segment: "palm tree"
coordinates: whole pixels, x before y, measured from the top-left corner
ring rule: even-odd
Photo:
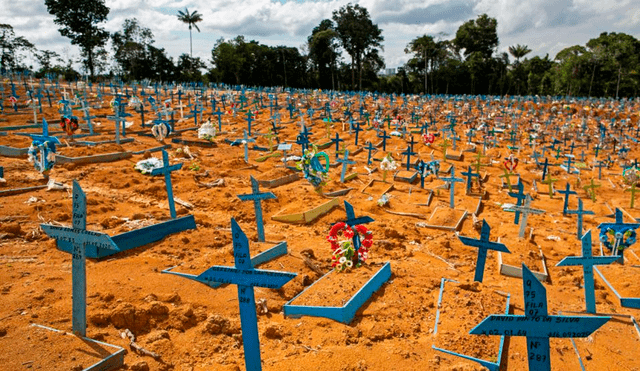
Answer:
[[[196,28],[199,33],[200,31],[196,23],[202,21],[202,15],[197,12],[197,10],[190,13],[186,7],[184,12],[178,10],[178,19],[184,23],[188,24],[189,29],[190,33],[190,54],[192,58],[192,38],[191,34],[192,26]]]
[[[519,59],[523,57],[527,54],[531,52],[531,48],[530,50],[527,45],[522,45],[518,44],[515,46],[510,46],[508,50],[511,55],[515,58],[516,58],[516,63],[519,63]]]

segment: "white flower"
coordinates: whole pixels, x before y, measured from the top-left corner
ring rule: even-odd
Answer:
[[[353,266],[353,262],[351,261],[347,261],[346,264],[347,267],[351,268]]]
[[[340,258],[339,261],[340,264],[343,264],[347,261],[346,256],[345,258],[344,256]]]

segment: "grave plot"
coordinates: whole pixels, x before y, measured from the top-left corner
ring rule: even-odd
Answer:
[[[416,226],[426,228],[449,231],[456,231],[460,229],[464,220],[468,215],[467,210],[452,209],[441,204],[433,207],[431,214],[425,222],[421,222]]]
[[[120,347],[83,337],[78,337],[67,332],[57,330],[44,326],[35,325],[11,330],[4,336],[0,338],[0,347],[8,349],[17,345],[27,349],[37,349],[38,356],[24,355],[20,357],[9,357],[5,351],[0,356],[2,367],[7,370],[37,369],[50,370],[59,369],[61,364],[70,365],[73,369],[82,370],[118,370],[123,363],[126,350]]]
[[[549,275],[546,259],[542,251],[536,242],[527,238],[521,239],[514,235],[513,228],[509,224],[496,226],[494,234],[495,238],[499,237],[501,242],[508,246],[511,253],[509,254],[497,253],[497,258],[499,272],[503,275],[511,277],[522,277],[521,267],[523,263],[527,265],[538,279],[544,282],[548,279]]]
[[[573,339],[573,345],[579,355],[581,363],[585,371],[593,371],[598,370],[601,366],[594,364],[594,360],[599,359],[606,359],[606,364],[612,368],[623,368],[631,363],[640,350],[640,329],[636,321],[633,317],[611,314],[612,318],[604,326],[594,333],[588,338],[579,338]]]
[[[625,265],[613,264],[606,266],[600,266],[594,269],[598,277],[612,294],[620,300],[620,305],[624,307],[640,309],[640,284],[637,279],[640,272],[640,261],[630,253],[625,256]]]
[[[33,140],[29,137],[21,135],[14,135],[13,133],[5,136],[0,136],[0,156],[9,157],[21,157],[26,158],[29,147]]]
[[[440,288],[434,332],[435,338],[433,348],[450,356],[457,356],[480,364],[491,370],[499,370],[503,357],[503,353],[505,346],[505,337],[476,336],[469,333],[474,326],[489,314],[498,313],[508,314],[510,295],[494,291],[485,287],[478,282],[471,282],[461,283],[443,278]]]

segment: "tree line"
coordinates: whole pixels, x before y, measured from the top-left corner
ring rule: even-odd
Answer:
[[[386,66],[381,55],[384,39],[381,29],[372,21],[367,9],[359,5],[348,4],[333,12],[331,19],[324,19],[313,29],[302,47],[268,46],[240,35],[232,39],[218,39],[212,48],[210,61],[192,56],[191,32],[203,18],[197,11],[178,11],[177,18],[188,26],[190,33],[190,54],[184,53],[174,61],[163,48],[155,46],[154,35],[135,18],[125,20],[120,31],[110,34],[99,25],[107,19],[109,10],[102,0],[45,0],[45,4],[59,26],[59,32],[81,48],[80,62],[88,76],[118,77],[126,81],[143,80],[238,84],[253,86],[276,86],[341,90],[360,90],[414,94],[559,95],[601,97],[621,97],[638,96],[640,85],[640,40],[623,33],[605,32],[583,44],[562,49],[552,60],[549,56],[526,58],[531,51],[527,45],[512,45],[507,52],[498,53],[497,20],[485,14],[463,23],[452,38],[446,40],[446,35],[422,35],[411,40],[404,50],[411,58],[392,76],[383,76],[378,72]],[[0,67],[4,70],[22,71],[29,70],[40,76],[50,73],[63,75],[69,80],[81,75],[73,69],[73,61],[63,59],[54,51],[40,50],[22,36],[16,36],[11,25],[0,24]],[[24,64],[25,55],[30,53],[37,58],[40,68],[36,71]]]

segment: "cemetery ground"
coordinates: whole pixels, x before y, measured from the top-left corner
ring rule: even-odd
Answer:
[[[546,176],[557,180],[552,198],[526,138],[533,109],[541,111],[540,122],[547,121],[552,103],[527,101],[516,107],[502,101],[487,108],[497,115],[508,108],[520,125],[520,150],[510,150],[507,134],[480,159],[484,198],[465,194],[466,182],[454,184],[454,210],[450,210],[450,191],[443,180],[428,175],[421,189],[419,176],[412,184],[395,179],[391,171],[386,177],[388,191],[381,170],[369,173],[380,161],[368,165],[367,149],[350,156],[345,175],[358,174],[341,184],[342,164],[330,167],[324,193],[349,189],[330,210],[308,223],[287,223],[271,219],[275,215],[301,213],[330,201],[334,197],[318,194],[305,178],[270,188],[261,183],[259,192],[271,192],[278,198],[261,201],[266,242],[258,242],[254,203],[241,201],[237,195],[253,193],[250,176],[263,182],[295,174],[283,166],[281,151],[261,161],[255,160],[270,153],[253,148],[275,146],[265,135],[272,127],[269,105],[259,109],[251,128],[256,142],[249,145],[247,164],[244,144],[231,146],[227,141],[242,138],[247,126],[245,113],[223,113],[221,130],[208,147],[173,143],[170,136],[162,142],[141,134],[140,115],[131,109],[126,136],[134,141],[78,147],[74,141],[114,141],[114,123],[103,116],[114,115],[106,99],[101,108],[92,110],[95,136],[72,140],[60,132],[57,105],[41,104],[51,134],[59,137],[58,154],[69,157],[129,152],[127,157],[99,163],[56,163],[48,176],[66,189],[37,189],[0,197],[0,369],[81,370],[108,356],[110,348],[30,325],[37,324],[72,333],[72,261],[39,226],[44,223],[69,227],[72,222],[72,183],[75,178],[87,196],[86,229],[113,236],[171,219],[164,177],[147,175],[133,169],[138,160],[163,156],[156,148],[166,144],[171,164],[184,164],[171,174],[177,217],[193,214],[198,228],[173,234],[161,240],[97,260],[87,259],[87,337],[126,349],[124,370],[245,370],[245,364],[236,285],[224,285],[216,289],[161,272],[172,267],[183,273],[198,274],[215,265],[234,266],[230,218],[234,218],[249,238],[252,257],[284,240],[289,252],[255,268],[297,273],[296,277],[279,289],[255,288],[263,370],[482,370],[479,364],[432,349],[436,346],[496,363],[500,337],[469,335],[469,331],[490,314],[503,314],[509,296],[509,314],[524,315],[522,279],[501,274],[497,251],[488,251],[482,282],[474,282],[478,248],[464,245],[453,230],[424,227],[454,225],[467,212],[457,230],[459,235],[479,240],[483,218],[491,227],[490,240],[503,242],[512,253],[500,253],[503,264],[520,267],[523,262],[534,272],[549,272],[546,286],[549,314],[585,312],[582,267],[555,267],[566,256],[581,256],[581,242],[576,236],[576,215],[563,213],[563,191],[567,182],[578,193],[569,197],[568,209],[578,209],[578,197],[594,215],[584,215],[583,231],[592,230],[594,255],[599,255],[598,224],[613,222],[612,213],[621,207],[625,223],[640,217],[640,206],[630,207],[630,196],[617,164],[601,172],[591,167],[593,147],[583,147],[588,159],[579,176],[549,165]],[[586,339],[550,339],[552,370],[592,370],[640,370],[640,335],[627,317],[615,317]],[[331,268],[331,250],[326,238],[333,223],[346,219],[343,201],[351,203],[357,216],[370,216],[374,242],[364,268],[345,273],[333,273],[319,281]],[[311,286],[291,304],[342,306],[388,261],[393,273],[347,324],[324,318],[283,316],[283,306]],[[504,173],[503,159],[512,153],[519,159],[518,173],[533,207],[546,213],[528,215],[524,238],[518,237],[520,226],[514,223],[514,213],[503,210],[502,205],[517,203],[499,177]],[[334,110],[330,130],[319,115],[324,108],[316,107],[314,118],[304,117],[312,143],[323,144],[336,134],[354,148],[381,141],[375,130],[360,131],[357,146],[340,109]],[[599,269],[623,297],[640,298],[637,257],[633,246],[625,252],[627,263]],[[48,184],[25,157],[0,157],[6,183],[0,183],[0,191]],[[441,160],[441,172],[453,164],[456,178],[476,161],[476,152],[463,152],[462,159],[444,162],[441,135],[428,147],[415,133],[414,160]],[[600,277],[595,273],[595,300],[598,313],[640,316],[640,310],[624,307]],[[291,119],[283,106],[289,94],[280,92],[280,141],[294,144],[290,152],[299,155],[300,116]],[[527,369],[527,345],[521,336],[505,340],[502,369]],[[452,100],[422,102],[418,109],[435,112],[435,132],[448,124],[448,113],[462,115]],[[386,150],[396,160],[399,170],[405,170],[409,135],[387,139]],[[25,125],[34,118],[31,108],[20,108],[16,115],[6,104],[0,127]],[[38,127],[0,134],[0,145],[26,149],[32,141],[17,133],[41,133]],[[175,130],[194,128],[193,117],[180,120],[174,96]],[[619,115],[638,127],[638,103]],[[594,203],[583,187],[592,180],[599,185]],[[458,148],[448,152],[459,152],[468,141],[460,124]],[[443,278],[458,281],[446,283],[438,319],[438,303]],[[640,148],[631,142],[629,159],[640,157]],[[333,164],[336,160],[334,143],[324,150]],[[218,125],[209,103],[203,117]],[[195,131],[185,131],[179,138],[199,141]],[[546,156],[554,165],[564,161],[548,149]],[[408,99],[403,115],[407,118],[417,101]],[[367,109],[373,113],[379,103],[366,96]],[[141,350],[131,346],[125,331],[130,330]],[[567,118],[574,129],[582,122],[578,115]],[[470,120],[477,123],[478,107],[472,103]],[[386,191],[390,202],[379,207],[379,196]],[[291,98],[314,100],[294,91]],[[483,143],[477,139],[476,150],[482,153]],[[372,179],[378,181],[371,189],[365,189]],[[565,122],[565,115],[548,128]],[[391,103],[401,108],[403,99]],[[392,111],[385,107],[383,117]]]

